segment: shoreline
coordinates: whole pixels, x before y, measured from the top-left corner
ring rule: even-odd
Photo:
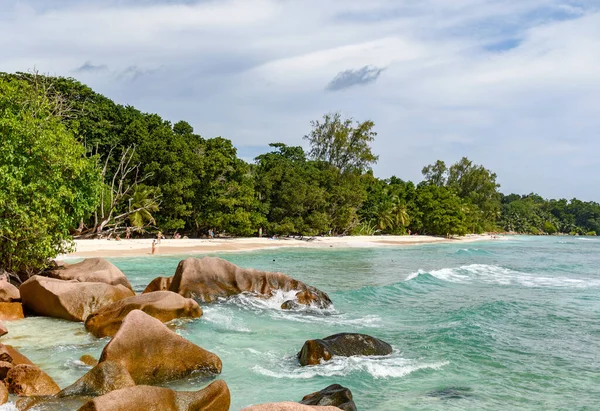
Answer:
[[[251,251],[274,248],[363,248],[420,245],[425,244],[464,243],[491,240],[490,235],[470,235],[448,239],[440,237],[426,236],[356,236],[334,237],[314,237],[311,241],[289,238],[280,238],[276,239],[251,237],[247,238],[184,239],[163,239],[156,249],[155,256],[245,251]],[[57,260],[76,258],[103,257],[128,257],[151,256],[151,246],[153,239],[123,239],[119,241],[103,239],[97,239],[75,240],[76,248],[75,252],[58,256]]]

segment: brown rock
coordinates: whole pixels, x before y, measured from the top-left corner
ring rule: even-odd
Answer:
[[[24,318],[23,308],[21,303],[17,302],[0,302],[0,320],[16,320]]]
[[[121,365],[111,361],[105,361],[97,365],[73,384],[58,393],[57,397],[61,398],[71,396],[98,396],[106,394],[112,391],[134,386],[135,383],[126,369]]]
[[[309,301],[322,309],[332,304],[327,294],[311,286],[307,285],[284,274],[241,268],[225,260],[215,257],[205,257],[201,259],[189,258],[180,262],[169,289],[186,297],[197,298],[205,302],[212,302],[221,297],[226,297],[246,292],[262,296],[271,296],[276,290],[287,291],[301,291],[305,301]]]
[[[334,355],[345,357],[359,355],[367,356],[388,355],[392,353],[392,348],[388,343],[368,335],[355,333],[340,333],[321,339],[307,340],[297,356],[301,365],[318,365],[322,360],[327,361]]]
[[[180,317],[197,318],[202,315],[202,311],[198,303],[194,300],[169,291],[158,291],[126,298],[104,307],[88,317],[85,323],[86,329],[97,337],[113,336],[118,331],[125,316],[130,312],[137,309],[142,311],[159,320],[164,323]]]
[[[339,408],[331,406],[313,406],[305,405],[293,402],[278,402],[276,403],[270,403],[254,405],[247,407],[243,408],[242,411],[311,411],[315,410],[322,411],[339,411]]]
[[[80,361],[85,364],[90,366],[94,366],[98,364],[98,360],[97,360],[93,357],[90,355],[86,354],[80,357]]]
[[[334,406],[345,411],[358,411],[354,402],[352,394],[350,390],[338,384],[333,384],[320,391],[309,394],[303,397],[300,403],[306,405]]]
[[[0,405],[5,404],[7,401],[8,403],[8,394],[9,396],[8,390],[4,384],[0,384]]]
[[[4,352],[4,349],[11,359],[13,366],[22,364],[27,365],[34,365],[28,358],[23,355],[12,346],[10,345],[0,345],[0,352]]]
[[[4,361],[0,361],[0,380],[2,380],[3,381],[6,377],[9,371],[13,368],[13,364],[10,362]]]
[[[21,364],[13,367],[8,373],[5,382],[9,391],[19,396],[35,396],[54,395],[60,391],[58,385],[43,371],[38,366]]]
[[[13,360],[11,355],[6,346],[2,345],[0,345],[0,361],[5,362],[11,363],[12,365]]]
[[[144,288],[143,294],[144,294],[156,291],[164,291],[169,290],[171,284],[173,279],[172,275],[171,277],[158,277],[151,281],[145,289]]]
[[[131,284],[121,270],[107,260],[100,258],[89,258],[74,264],[69,264],[61,262],[57,267],[46,274],[49,277],[64,280],[75,280],[79,282],[99,282],[111,285],[121,285],[133,291]]]
[[[21,285],[20,291],[23,304],[29,311],[39,315],[65,319],[73,321],[83,321],[91,314],[101,308],[114,302],[134,295],[133,291],[122,285],[113,285],[97,282],[79,282],[74,280],[68,281],[38,276],[34,276]]]
[[[20,301],[20,296],[19,289],[15,286],[5,280],[0,280],[0,302],[9,302]]]
[[[147,386],[143,385],[117,390],[89,401],[77,411],[186,411],[228,411],[230,404],[230,392],[224,381],[219,380],[214,382],[205,388],[195,392],[179,392],[166,388]]]
[[[8,330],[5,325],[1,322],[0,323],[0,336],[6,335],[8,332]]]
[[[112,361],[119,363],[129,371],[136,384],[151,384],[185,377],[193,373],[212,375],[221,372],[222,364],[218,356],[188,341],[167,328],[163,323],[140,310],[133,310],[125,317],[119,330],[103,350],[99,362]]]

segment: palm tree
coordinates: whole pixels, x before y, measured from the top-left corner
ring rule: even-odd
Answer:
[[[159,210],[159,204],[156,198],[155,191],[152,187],[141,185],[137,185],[135,190],[129,201],[129,209],[130,213],[128,217],[131,226],[141,229],[149,225],[155,224],[155,220],[151,213]]]

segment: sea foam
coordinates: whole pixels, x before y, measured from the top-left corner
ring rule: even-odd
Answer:
[[[295,359],[286,359],[283,364],[279,364],[273,369],[268,369],[260,365],[253,366],[252,370],[259,374],[274,378],[285,379],[307,379],[318,377],[347,376],[353,374],[368,374],[373,378],[401,378],[415,371],[426,369],[430,369],[437,370],[449,364],[448,361],[425,363],[420,362],[403,358],[396,354],[389,356],[380,357],[376,356],[363,356],[341,357],[334,356],[331,360],[315,366],[310,366],[300,367],[297,363]]]
[[[419,275],[428,274],[440,280],[455,283],[471,283],[478,282],[488,284],[511,285],[519,285],[529,287],[564,287],[579,288],[600,287],[600,280],[592,279],[578,279],[566,277],[552,277],[538,276],[532,273],[526,273],[494,265],[475,264],[453,268],[444,268],[427,272],[422,270],[408,275],[405,281],[409,281],[418,277]]]

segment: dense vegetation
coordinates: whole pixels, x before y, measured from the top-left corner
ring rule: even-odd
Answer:
[[[356,122],[331,113],[311,123],[311,129],[304,137],[309,149],[273,142],[270,152],[260,155],[250,164],[239,158],[231,141],[221,137],[203,138],[185,120],[172,124],[156,115],[143,113],[132,107],[119,105],[73,79],[20,74],[0,74],[0,268],[12,272],[32,272],[44,266],[48,259],[69,248],[69,233],[80,236],[122,235],[127,226],[136,235],[158,231],[201,237],[211,229],[218,234],[239,236],[264,235],[418,234],[447,235],[500,231],[541,234],[548,233],[591,234],[600,230],[600,204],[575,200],[545,200],[534,194],[505,196],[500,193],[495,174],[465,158],[450,166],[441,161],[422,168],[424,179],[419,185],[396,177],[377,179],[370,169],[379,159],[371,150],[371,144],[376,137],[372,121]]]

